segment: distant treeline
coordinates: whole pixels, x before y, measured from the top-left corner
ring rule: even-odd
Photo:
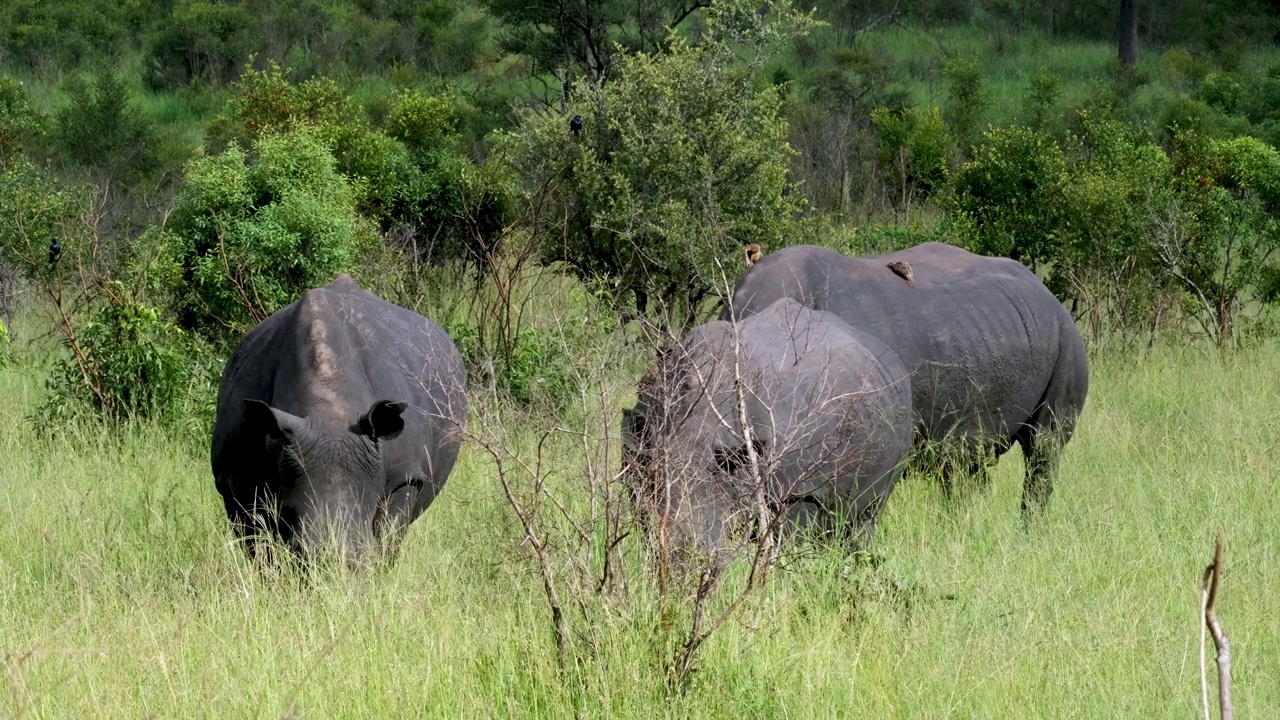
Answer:
[[[10,0],[0,5],[0,67],[67,69],[103,59],[116,59],[142,52],[147,80],[156,89],[193,82],[231,82],[250,56],[273,60],[304,72],[374,72],[398,65],[409,65],[447,76],[468,71],[492,48],[497,33],[519,34],[494,17],[510,20],[515,11],[542,12],[541,3],[471,2],[464,0],[301,0],[281,3],[268,0]],[[931,26],[977,23],[1011,32],[1035,30],[1057,37],[1109,40],[1116,37],[1120,4],[1114,0],[907,0],[872,0],[854,3],[837,0],[819,0],[815,7],[837,32],[851,34],[889,15]],[[1228,51],[1235,47],[1275,42],[1280,35],[1280,5],[1262,0],[1148,0],[1139,4],[1141,42],[1157,46],[1181,45],[1193,50]],[[660,17],[669,7],[679,12],[705,3],[591,1],[584,4],[592,17],[628,16],[641,32],[647,10]]]
[[[1001,25],[1010,30],[1038,30],[1055,37],[1071,37],[1094,40],[1113,40],[1117,38],[1120,4],[1117,0],[971,0],[955,2],[948,0],[871,0],[867,2],[843,2],[839,0],[819,0],[818,10],[835,26],[848,31],[857,31],[876,19],[895,12],[906,18],[933,25],[978,23],[986,25]],[[1158,46],[1181,45],[1197,50],[1221,50],[1233,45],[1247,45],[1276,41],[1280,32],[1280,6],[1263,0],[1144,0],[1139,3],[1139,35],[1142,42]]]
[[[286,63],[303,72],[373,72],[397,65],[411,65],[447,76],[467,71],[482,51],[492,23],[475,5],[451,0],[301,0],[293,3],[258,0],[215,2],[180,0],[15,0],[0,4],[0,66],[66,70],[104,59],[120,59],[142,52],[145,80],[155,89],[175,87],[195,81],[224,83],[236,79],[249,56]]]

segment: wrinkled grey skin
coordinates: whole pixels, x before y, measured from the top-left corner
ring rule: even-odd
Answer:
[[[445,331],[430,320],[365,292],[345,273],[328,286],[310,290],[263,322],[244,338],[226,367],[221,384],[211,450],[212,471],[233,529],[255,553],[258,537],[272,534],[306,558],[328,548],[361,560],[384,538],[393,546],[405,528],[429,506],[448,478],[459,450],[466,397],[466,377],[460,354]]]
[[[856,533],[855,539],[869,539],[911,444],[910,383],[902,363],[884,344],[850,327],[830,313],[812,311],[791,300],[782,300],[739,324],[717,321],[698,327],[642,380],[637,406],[624,411],[622,426],[626,482],[679,547],[695,546],[708,555],[730,547],[738,527],[749,532],[756,520],[758,478],[765,478],[765,500],[772,513],[791,526],[812,526],[826,533],[839,526]],[[739,410],[744,406],[760,473],[754,472]],[[746,401],[739,404],[739,386]]]
[[[960,471],[985,475],[984,460],[1000,456],[1017,440],[1028,460],[1023,499],[1023,517],[1043,509],[1051,493],[1062,447],[1069,441],[1089,389],[1086,352],[1069,313],[1032,272],[1017,261],[979,256],[946,244],[930,243],[873,258],[851,258],[816,246],[793,246],[767,256],[739,280],[724,316],[750,317],[781,298],[793,298],[812,308],[832,311],[855,328],[881,339],[900,356],[911,374],[917,443],[939,451],[947,458],[944,475]],[[893,261],[908,261],[914,276],[914,289],[886,266]]]

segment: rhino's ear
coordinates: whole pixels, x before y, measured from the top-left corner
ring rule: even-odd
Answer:
[[[358,428],[361,433],[371,438],[379,440],[391,439],[397,436],[403,431],[405,424],[402,414],[407,407],[406,403],[381,400],[374,403],[368,412],[360,417],[358,421]]]
[[[263,434],[277,440],[288,441],[295,437],[301,430],[305,423],[303,419],[281,410],[270,407],[267,403],[258,400],[246,399],[244,403],[245,423],[250,432]]]
[[[628,450],[636,450],[640,447],[645,425],[645,417],[635,408],[624,408],[622,412],[621,433],[622,447]]]

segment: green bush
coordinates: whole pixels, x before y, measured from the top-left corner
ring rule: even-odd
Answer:
[[[7,0],[0,4],[0,57],[6,66],[20,66],[32,69],[68,68],[72,69],[87,65],[91,62],[115,59],[119,56],[122,48],[129,47],[138,25],[136,15],[145,13],[138,3],[124,3],[113,0]]]
[[[1186,91],[1206,77],[1208,66],[1184,48],[1175,46],[1164,51],[1160,57],[1159,68],[1160,74],[1167,83],[1176,91]]]
[[[158,308],[126,301],[118,304],[110,302],[93,311],[77,332],[77,348],[56,363],[48,381],[49,397],[43,410],[46,419],[61,422],[80,416],[100,417],[113,421],[148,418],[172,417],[185,407],[192,389],[208,387],[199,380],[209,372],[195,360],[201,356],[191,338],[174,324],[164,319],[164,312]]]
[[[1206,332],[1224,348],[1230,347],[1236,338],[1237,324],[1280,300],[1280,270],[1275,259],[1280,249],[1280,151],[1250,136],[1218,141],[1188,132],[1179,137],[1174,157],[1179,232],[1165,239],[1162,252],[1173,283],[1186,293],[1188,313],[1200,321]]]
[[[262,136],[290,130],[301,126],[334,125],[350,119],[353,113],[345,95],[333,80],[325,77],[317,77],[295,85],[289,81],[284,70],[276,62],[269,62],[264,70],[255,70],[250,63],[232,86],[232,94],[225,109],[212,122],[208,132],[209,141],[213,147],[221,149],[233,143],[248,146]]]
[[[1061,78],[1042,66],[1029,77],[1029,87],[1023,103],[1023,113],[1029,127],[1042,132],[1054,129],[1053,114],[1055,105],[1063,93]]]
[[[476,183],[490,174],[479,172],[461,151],[453,99],[447,96],[428,96],[416,91],[403,91],[389,110],[386,132],[373,126],[364,109],[350,98],[331,79],[319,77],[294,85],[279,66],[271,62],[263,72],[248,67],[234,86],[235,92],[226,111],[216,118],[209,132],[215,148],[236,143],[246,147],[265,137],[298,129],[309,129],[333,157],[336,170],[349,182],[358,213],[375,220],[384,232],[405,228],[411,233],[425,235],[417,245],[420,254],[433,262],[459,258],[475,260],[472,246],[477,235],[490,244],[504,225],[506,206],[501,188]]]
[[[1247,91],[1242,96],[1241,109],[1251,121],[1257,122],[1280,115],[1280,65],[1276,65],[1259,75],[1250,83]]]
[[[19,154],[0,169],[0,255],[27,280],[49,277],[53,270],[47,262],[49,243],[56,238],[68,245],[67,229],[78,227],[89,207],[87,188],[65,185],[45,169],[36,166]]]
[[[403,143],[415,155],[420,156],[437,151],[444,145],[452,145],[457,139],[457,122],[454,112],[454,103],[444,96],[430,96],[416,90],[406,90],[398,94],[387,119],[386,128],[387,134]]]
[[[894,112],[884,107],[878,108],[870,115],[879,135],[879,153],[880,165],[886,176],[885,184],[902,208],[913,202],[921,202],[945,187],[956,150],[952,135],[938,107],[932,106],[927,109],[907,108]]]
[[[1237,113],[1244,89],[1238,81],[1230,74],[1221,72],[1212,72],[1205,77],[1200,87],[1199,96],[1204,102],[1222,112],[1229,114]]]
[[[45,128],[45,121],[41,114],[32,106],[29,95],[23,83],[7,75],[0,75],[0,168],[5,167],[10,158],[23,151],[25,145],[43,133]]]
[[[180,0],[149,44],[144,78],[149,87],[156,90],[173,89],[198,81],[221,83],[235,79],[240,67],[259,45],[261,40],[258,22],[248,8],[236,3]]]
[[[963,147],[967,147],[978,135],[984,113],[990,102],[989,93],[983,81],[983,67],[977,58],[963,57],[946,60],[943,70],[949,98],[947,120]]]
[[[972,159],[958,170],[955,185],[955,208],[962,235],[971,249],[981,254],[1014,257],[1033,266],[1057,258],[1064,210],[1063,186],[1067,180],[1067,166],[1062,150],[1051,140],[1027,127],[991,128],[986,132],[982,143],[972,150]]]
[[[70,102],[54,111],[51,141],[56,154],[71,162],[84,166],[100,168],[114,178],[144,175],[156,168],[154,127],[148,117],[139,109],[122,79],[113,73],[101,73],[90,81],[78,76],[72,76],[63,84]]]
[[[170,248],[183,270],[182,282],[175,292],[180,296],[183,325],[213,339],[235,337],[312,287],[324,284],[349,267],[356,225],[355,198],[349,182],[337,171],[334,158],[312,130],[301,128],[257,139],[252,159],[236,146],[217,156],[197,158],[190,164],[170,226]]]
[[[789,229],[802,201],[788,177],[791,150],[778,92],[765,80],[762,67],[772,44],[796,36],[809,22],[784,3],[774,3],[766,19],[741,2],[728,2],[711,8],[700,46],[674,36],[667,50],[620,59],[617,76],[599,88],[585,88],[570,99],[571,114],[582,114],[584,126],[580,136],[569,132],[568,118],[555,113],[525,114],[520,135],[503,149],[514,158],[546,262],[564,261],[583,281],[608,284],[617,303],[630,302],[639,314],[657,309],[659,318],[686,325],[694,319],[702,301],[724,290],[722,270],[733,276],[744,243],[758,242],[773,250],[792,240]],[[742,46],[754,47],[757,64],[745,63],[738,53]]]

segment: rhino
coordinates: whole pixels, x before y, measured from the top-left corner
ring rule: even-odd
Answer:
[[[694,329],[679,346],[665,353],[640,383],[637,405],[622,412],[623,479],[641,505],[643,517],[652,517],[677,547],[714,555],[752,536],[751,528],[762,516],[770,519],[766,528],[809,529],[827,535],[843,528],[845,537],[858,545],[870,540],[911,445],[910,381],[904,365],[884,343],[847,325],[832,313],[812,310],[786,298],[739,322],[715,321]]]
[[[948,490],[956,479],[974,475],[985,485],[986,465],[1019,442],[1027,462],[1022,501],[1023,519],[1042,513],[1052,493],[1062,450],[1071,437],[1088,395],[1089,368],[1086,351],[1070,314],[1033,272],[1016,260],[981,256],[947,244],[928,243],[874,257],[855,258],[813,245],[794,245],[766,256],[739,279],[721,317],[747,318],[766,311],[779,299],[790,298],[816,310],[830,311],[857,329],[882,341],[898,354],[910,372],[916,445],[929,451],[918,455],[942,475]]]
[[[396,548],[405,529],[428,508],[446,482],[459,454],[466,407],[466,376],[461,355],[447,333],[432,320],[385,301],[360,287],[345,273],[327,286],[312,289],[259,324],[240,343],[222,375],[211,445],[211,469],[233,531],[254,555],[264,539],[272,537],[304,558],[332,550],[354,559],[367,558],[373,548]]]

